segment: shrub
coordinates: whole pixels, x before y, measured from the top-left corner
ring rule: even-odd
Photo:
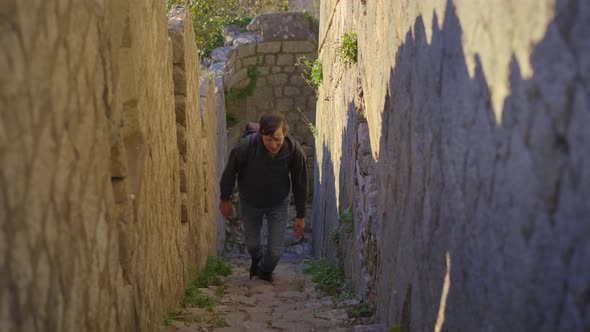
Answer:
[[[341,57],[343,64],[350,65],[357,62],[357,37],[356,33],[352,32],[347,33],[343,35],[342,42],[339,48],[339,53]]]
[[[185,307],[194,306],[201,308],[211,309],[215,304],[215,299],[212,298],[202,293],[198,288],[204,288],[210,285],[223,286],[223,281],[219,276],[228,276],[231,272],[231,268],[221,257],[208,257],[205,268],[194,281],[190,283],[185,292],[185,294],[180,303]]]
[[[353,298],[352,289],[349,283],[344,278],[344,274],[342,270],[330,262],[325,258],[320,258],[307,261],[303,271],[304,273],[312,275],[312,281],[316,283],[316,288],[328,295],[333,297],[335,301],[344,300],[342,299]]]
[[[309,86],[313,88],[317,88],[321,85],[323,81],[323,77],[322,64],[319,59],[312,60],[306,57],[298,57],[295,66],[301,68],[301,76]]]

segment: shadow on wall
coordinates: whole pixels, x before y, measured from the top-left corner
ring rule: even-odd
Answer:
[[[336,194],[334,165],[330,148],[323,144],[322,149],[322,163],[315,162],[314,173],[314,191],[312,207],[313,239],[313,252],[315,257],[326,256],[336,260],[338,249],[331,237],[333,232],[337,231],[340,225],[339,216],[341,212],[337,208],[345,209],[353,205],[354,191],[356,150],[355,145],[357,116],[355,104],[351,102],[348,112],[347,123],[342,133],[342,144],[341,149],[342,153],[339,176],[339,182],[340,186],[338,200],[336,198]],[[319,174],[319,167],[322,167],[321,180]]]
[[[396,67],[391,70],[384,112],[378,165],[379,211],[381,222],[379,273],[377,306],[380,318],[389,326],[401,326],[403,330],[421,331],[432,330],[437,316],[446,268],[445,253],[449,252],[452,266],[444,329],[448,331],[586,331],[590,325],[590,300],[588,296],[590,248],[590,207],[587,202],[590,198],[590,133],[585,127],[590,121],[589,96],[588,53],[582,54],[582,45],[588,45],[587,24],[590,10],[579,1],[559,2],[556,16],[531,56],[534,74],[528,81],[522,78],[518,62],[513,56],[510,71],[510,94],[505,100],[502,112],[502,123],[496,124],[486,79],[478,55],[474,78],[469,77],[462,42],[462,29],[452,1],[448,1],[442,31],[434,12],[432,42],[428,44],[423,19],[419,16],[396,55]]]
[[[312,231],[313,254],[315,257],[326,256],[335,259],[337,250],[335,245],[330,239],[330,235],[338,226],[338,213],[336,201],[333,197],[335,196],[335,172],[334,174],[332,155],[330,149],[324,144],[322,147],[322,160],[321,164],[316,160],[314,170],[314,191],[312,205]],[[319,167],[322,167],[320,178],[320,173]]]

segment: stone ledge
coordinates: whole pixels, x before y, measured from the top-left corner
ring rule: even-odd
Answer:
[[[291,12],[284,13],[277,13],[261,15],[257,17],[248,25],[247,30],[253,32],[259,32],[265,41],[288,40],[306,40],[310,38],[309,22],[303,13]]]

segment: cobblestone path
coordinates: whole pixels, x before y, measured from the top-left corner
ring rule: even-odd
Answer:
[[[255,278],[249,281],[249,258],[243,257],[229,259],[232,269],[232,274],[225,278],[226,288],[222,296],[216,294],[216,286],[211,286],[200,290],[205,294],[217,297],[217,304],[210,310],[195,308],[179,309],[176,313],[177,320],[172,319],[167,322],[169,326],[162,326],[161,331],[169,332],[174,331],[190,332],[195,331],[324,331],[351,331],[360,332],[381,331],[378,325],[368,325],[372,319],[366,319],[362,322],[348,318],[346,307],[358,300],[350,300],[346,303],[334,304],[331,297],[325,297],[315,290],[310,276],[303,274],[302,258],[283,257],[275,272],[275,281],[271,283]]]

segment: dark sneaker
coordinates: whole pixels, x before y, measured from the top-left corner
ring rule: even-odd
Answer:
[[[259,271],[258,273],[258,277],[263,280],[265,280],[269,282],[274,282],[275,280],[274,273],[269,272],[265,272]]]
[[[259,264],[260,260],[252,260],[250,270],[250,280],[255,276],[258,274],[258,262]]]

